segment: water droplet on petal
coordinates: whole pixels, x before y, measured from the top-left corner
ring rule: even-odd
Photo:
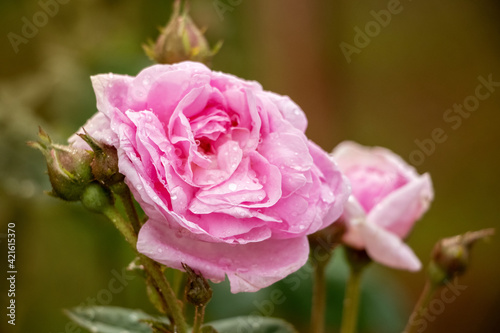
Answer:
[[[306,229],[305,228],[305,226],[303,225],[299,225],[299,229],[302,230]]]
[[[224,258],[219,259],[218,264],[224,268],[228,268],[232,265],[233,261],[231,259],[227,258],[226,258],[222,257]]]
[[[172,194],[171,196],[171,200],[175,200],[179,197],[175,194]]]
[[[236,191],[237,187],[237,184],[233,183],[230,183],[229,185],[229,189],[232,191]]]
[[[200,140],[195,140],[196,145],[199,146],[200,146],[201,143]]]
[[[157,248],[157,252],[159,253],[163,253],[163,249],[161,248]]]

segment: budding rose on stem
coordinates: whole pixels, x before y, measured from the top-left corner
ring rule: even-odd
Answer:
[[[403,241],[408,235],[416,221],[426,212],[433,198],[433,189],[430,174],[419,175],[416,170],[391,151],[380,147],[365,147],[353,142],[347,141],[338,145],[331,154],[341,170],[350,181],[352,189],[352,193],[347,203],[342,217],[347,225],[347,231],[342,239],[345,244],[356,249],[365,249],[370,257],[375,261],[393,268],[415,271],[421,269],[421,263],[414,253]]]
[[[308,259],[309,249],[307,236],[329,225],[339,218],[349,194],[348,186],[341,173],[327,153],[305,137],[307,121],[303,111],[289,98],[265,91],[258,83],[246,81],[227,74],[211,71],[201,63],[184,62],[173,65],[157,65],[146,68],[135,77],[109,74],[92,77],[99,112],[83,127],[96,140],[116,147],[120,172],[149,219],[140,231],[137,247],[138,251],[167,266],[180,269],[183,262],[212,281],[223,281],[228,276],[232,292],[253,291],[268,286],[300,268]],[[70,139],[74,146],[85,147],[85,142],[76,135]]]

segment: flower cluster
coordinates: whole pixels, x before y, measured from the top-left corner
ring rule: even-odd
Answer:
[[[105,190],[124,180],[149,219],[142,227],[135,225],[133,229],[138,230],[137,250],[155,261],[176,269],[189,268],[216,282],[229,278],[232,292],[255,291],[268,286],[300,268],[307,261],[309,253],[308,236],[327,227],[339,219],[348,227],[342,242],[353,249],[364,250],[374,260],[391,267],[410,270],[420,270],[420,261],[404,242],[414,224],[428,208],[433,196],[432,184],[428,174],[420,175],[395,154],[385,148],[366,148],[352,142],[341,143],[330,155],[305,137],[307,121],[303,111],[289,98],[266,91],[257,83],[210,70],[201,63],[187,61],[171,65],[154,65],[143,70],[135,77],[111,74],[96,75],[92,80],[97,99],[98,112],[71,139],[68,147],[53,145],[45,133],[41,131],[39,142],[32,144],[46,154],[54,193],[65,200],[80,200],[88,206],[90,196],[85,194],[88,185]],[[79,176],[81,169],[87,172],[85,180]]]

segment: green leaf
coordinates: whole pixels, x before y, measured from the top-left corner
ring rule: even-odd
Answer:
[[[94,306],[92,307],[78,307],[68,310],[64,310],[65,314],[72,320],[81,326],[93,333],[152,333],[153,331],[149,324],[141,321],[157,321],[158,319],[147,314],[139,310],[134,310],[117,307],[107,306]]]
[[[213,322],[207,324],[216,329],[218,333],[232,333],[236,332],[259,333],[297,333],[293,326],[281,319],[264,317],[254,316],[243,316],[239,317],[236,317]]]

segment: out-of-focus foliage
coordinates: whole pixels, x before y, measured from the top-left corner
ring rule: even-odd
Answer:
[[[366,145],[386,146],[407,159],[418,148],[414,140],[429,140],[435,127],[443,129],[447,139],[437,144],[418,168],[419,172],[431,172],[437,196],[428,214],[416,226],[408,242],[425,263],[434,243],[440,238],[487,227],[498,227],[498,210],[500,179],[498,175],[500,132],[500,90],[492,92],[455,130],[443,118],[446,111],[475,93],[479,75],[500,82],[499,5],[493,0],[478,2],[462,0],[424,1],[401,1],[402,10],[372,37],[369,44],[347,62],[339,46],[342,41],[354,45],[355,27],[364,30],[365,24],[375,20],[372,11],[379,12],[395,1],[335,1],[267,0],[218,1],[192,0],[191,14],[200,27],[208,27],[207,34],[210,43],[224,38],[224,46],[213,62],[213,68],[261,82],[265,89],[289,95],[304,109],[309,119],[308,136],[329,151],[341,140],[352,139]],[[16,298],[17,310],[16,332],[76,332],[60,309],[82,305],[115,305],[155,312],[146,299],[142,279],[121,273],[134,255],[111,225],[102,218],[85,211],[79,204],[69,204],[43,195],[41,191],[50,189],[42,155],[25,145],[26,141],[35,139],[38,125],[42,125],[56,142],[63,142],[96,111],[89,75],[111,72],[133,75],[150,63],[140,47],[143,42],[157,36],[157,27],[163,26],[170,16],[171,1],[72,1],[60,6],[57,13],[15,52],[8,38],[9,32],[22,35],[23,17],[30,21],[42,9],[36,0],[0,1],[3,18],[0,25],[4,37],[0,55],[0,237],[4,234],[8,222],[16,221],[18,278]],[[492,332],[500,325],[497,313],[500,305],[500,267],[497,263],[500,243],[495,241],[478,246],[473,255],[471,269],[460,281],[468,287],[431,322],[425,332]],[[420,292],[425,273],[411,274],[374,266],[365,277],[360,332],[399,332]],[[214,298],[208,306],[208,321],[258,312],[276,289],[283,292],[278,304],[273,303],[273,316],[283,316],[303,331],[307,331],[310,306],[310,283],[306,268],[289,279],[299,279],[300,287],[286,280],[257,294],[230,295],[226,284],[214,285]],[[337,256],[329,270],[329,327],[337,327],[346,272]],[[121,279],[120,292],[113,293],[108,283],[118,275]],[[213,5],[234,3],[224,12]],[[5,331],[5,317],[0,324],[0,331]]]

